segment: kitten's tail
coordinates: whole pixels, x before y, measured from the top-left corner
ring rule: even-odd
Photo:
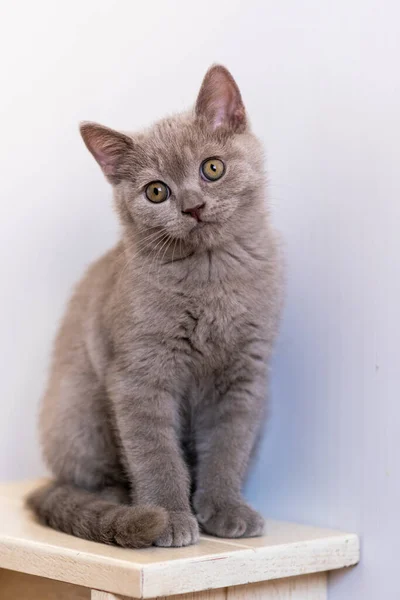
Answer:
[[[83,490],[69,484],[53,482],[34,491],[26,499],[27,506],[32,509],[40,522],[57,530],[88,540],[132,548],[141,548],[150,546],[163,532],[167,525],[167,514],[165,510],[159,507],[143,506],[130,506],[104,500],[94,493]]]

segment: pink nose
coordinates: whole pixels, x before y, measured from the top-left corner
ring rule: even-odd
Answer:
[[[198,204],[195,206],[186,208],[182,210],[182,213],[187,214],[188,214],[194,218],[199,222],[201,221],[201,211],[204,207],[206,203],[201,203],[203,204]]]

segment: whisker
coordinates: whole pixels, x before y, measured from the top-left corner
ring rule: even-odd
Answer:
[[[175,238],[174,248],[173,249],[171,263],[172,264],[174,259],[174,255],[177,243],[177,238]]]
[[[136,248],[138,248],[142,247],[144,243],[145,243],[149,240],[155,241],[156,240],[164,234],[164,233],[161,229],[161,231],[152,232],[152,233],[145,237],[139,240],[140,241],[136,244]]]
[[[124,274],[127,269],[141,253],[145,249],[152,249],[151,246],[155,243],[161,241],[164,237],[166,233],[162,232],[155,232],[158,234],[155,236],[151,236],[153,235],[148,236],[145,240],[141,240],[142,243],[137,246],[136,251],[133,255],[130,255],[123,268],[120,274],[119,279],[120,280]],[[150,240],[152,241],[148,241],[149,238],[154,238]]]
[[[164,252],[161,259],[158,263],[157,276],[157,281],[159,285],[160,281],[159,278],[160,274],[160,270],[163,262],[163,260],[168,249],[168,245],[172,239],[169,235],[167,239],[161,248],[159,254],[157,255],[160,255],[162,250],[165,248]]]
[[[159,250],[158,249],[156,253],[156,250],[161,245],[160,251],[164,246],[165,241],[168,241],[169,237],[166,233],[165,231],[161,240],[157,242],[156,247],[155,245],[154,250],[155,254],[151,261],[149,265],[147,276],[147,280],[149,281],[151,273],[152,268],[156,261],[159,254]]]
[[[168,249],[168,244],[169,244],[171,240],[171,236],[168,235],[167,238],[157,253],[156,259],[153,264],[158,267],[157,270],[156,276],[158,286],[160,283],[160,270],[162,262],[166,252]],[[163,258],[159,259],[163,250],[164,250]]]

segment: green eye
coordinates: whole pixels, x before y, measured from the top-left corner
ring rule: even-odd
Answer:
[[[148,184],[145,191],[147,199],[151,202],[156,203],[160,203],[166,200],[170,195],[170,190],[166,184],[160,181],[155,181]]]
[[[211,181],[215,181],[219,179],[224,175],[225,171],[225,166],[223,162],[219,159],[215,158],[209,158],[202,162],[201,167],[201,174],[206,180]]]

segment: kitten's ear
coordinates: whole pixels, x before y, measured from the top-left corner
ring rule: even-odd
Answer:
[[[237,133],[243,132],[246,128],[246,116],[245,109],[238,86],[229,71],[224,67],[220,65],[215,65],[209,69],[204,78],[196,103],[196,115],[205,117],[209,122],[213,129],[223,127]]]
[[[129,156],[134,150],[134,145],[132,139],[124,134],[96,123],[88,122],[84,122],[80,124],[80,132],[85,144],[100,166],[104,174],[111,183],[117,183],[126,175]]]

